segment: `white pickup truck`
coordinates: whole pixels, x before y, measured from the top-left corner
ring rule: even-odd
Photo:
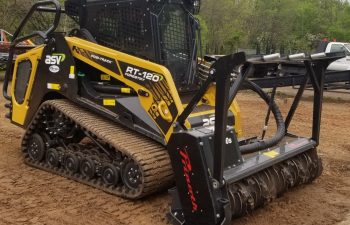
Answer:
[[[339,52],[345,52],[346,56],[346,57],[340,59],[332,63],[328,68],[328,70],[335,71],[341,71],[350,70],[350,43],[336,42],[322,42],[319,47],[318,50],[318,52],[332,53]]]

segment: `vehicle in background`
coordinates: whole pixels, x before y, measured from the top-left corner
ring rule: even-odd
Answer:
[[[11,44],[12,34],[2,29],[0,29],[0,69],[4,69],[6,67],[6,63],[8,59],[9,55],[9,49]],[[22,49],[16,51],[16,55],[25,52],[25,49],[29,47],[31,48],[36,45],[34,43],[32,40],[27,40],[25,41],[24,41],[18,46],[23,47],[23,51]]]
[[[0,68],[3,68],[6,64],[9,55],[8,50],[9,52],[10,42],[9,37],[11,37],[11,34],[6,31],[1,29],[0,32]]]
[[[328,53],[345,52],[346,56],[346,57],[340,59],[332,63],[328,68],[328,70],[333,71],[341,71],[350,70],[350,43],[340,42],[331,42],[327,40],[329,39],[324,39],[319,45],[317,49],[317,53],[321,53],[323,52]]]

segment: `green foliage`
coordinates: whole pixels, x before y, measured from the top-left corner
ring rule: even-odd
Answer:
[[[229,53],[238,49],[238,48],[257,49],[262,53],[270,53],[275,52],[290,53],[307,51],[311,51],[319,41],[324,38],[335,39],[339,41],[350,41],[350,6],[348,1],[340,0],[214,0],[203,0],[203,5],[200,17],[206,22],[208,30],[208,35],[203,37],[205,40],[207,53],[218,54]]]
[[[201,24],[203,51],[207,53],[216,54],[223,54],[235,52],[241,49],[258,49],[262,53],[280,52],[287,53],[310,51],[315,47],[316,43],[324,38],[335,39],[339,41],[350,41],[350,8],[349,1],[341,0],[203,0],[201,14],[197,17]],[[0,28],[13,33],[35,0],[0,0]],[[52,17],[41,13],[37,13],[28,25],[23,33],[28,33],[34,30],[45,30],[51,23]],[[60,31],[67,31],[73,27],[73,22],[63,16],[61,22]],[[59,1],[64,4],[64,0]]]
[[[0,0],[0,29],[4,29],[11,33],[14,33],[16,29],[19,25],[32,6],[38,0],[15,0],[11,1],[7,0]],[[49,27],[53,24],[54,16],[52,13],[39,12],[35,12],[31,18],[27,23],[22,33],[20,36],[26,35],[31,33],[34,31],[40,30],[44,31],[49,29]],[[64,15],[62,15],[60,27],[57,29],[60,31],[65,31],[70,30],[73,26],[73,22]],[[64,0],[60,0],[63,6]]]

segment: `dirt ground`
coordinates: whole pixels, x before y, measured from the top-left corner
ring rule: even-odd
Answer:
[[[0,107],[0,224],[16,224],[81,225],[85,224],[146,225],[166,225],[167,221],[165,216],[168,210],[170,199],[166,192],[149,197],[144,200],[133,202],[113,196],[92,188],[27,166],[23,164],[19,146],[23,131],[11,124],[4,117],[6,111],[3,98],[1,98]],[[350,101],[327,100],[324,105],[321,141],[319,151],[324,163],[324,174],[312,184],[294,189],[264,208],[258,210],[247,216],[233,221],[233,225],[278,225],[282,224],[295,225],[350,225]],[[256,120],[257,117],[262,117],[267,113],[263,110],[264,104],[255,100],[251,94],[240,94],[239,99],[243,116],[246,135],[253,134],[259,134],[259,128],[263,127],[262,120]],[[310,117],[304,115],[312,115],[311,101],[303,101],[290,130],[295,133],[307,135],[311,126]],[[292,99],[284,97],[278,100],[284,113]]]

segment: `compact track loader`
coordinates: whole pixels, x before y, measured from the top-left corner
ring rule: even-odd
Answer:
[[[281,58],[278,54],[247,60],[244,52],[225,56],[210,56],[200,57],[200,25],[193,15],[199,11],[200,1],[188,0],[66,0],[64,11],[56,0],[36,2],[13,36],[3,90],[4,97],[10,102],[5,105],[11,111],[7,115],[11,122],[26,129],[22,144],[24,159],[28,165],[63,176],[125,198],[136,199],[171,187],[175,182],[177,186],[169,191],[173,198],[169,219],[175,224],[200,225],[229,224],[232,217],[240,216],[267,203],[295,186],[311,182],[322,173],[322,165],[316,151],[319,141],[324,77],[324,72],[329,63],[343,56],[331,55],[297,55]],[[240,119],[240,110],[235,100],[238,90],[249,89],[257,93],[269,107],[265,126],[267,127],[269,115],[273,113],[277,126],[277,132],[273,138],[243,138]],[[300,89],[285,121],[274,99],[277,87],[288,86],[290,77],[280,75],[281,65],[290,63],[303,65],[307,72],[300,82]],[[288,129],[306,86],[311,81],[315,91],[312,138],[303,138],[289,133]],[[54,14],[53,25],[47,31],[36,31],[27,36],[19,36],[35,11]],[[41,37],[45,43],[18,56],[13,64],[12,59],[19,43],[31,37]],[[56,32],[62,12],[75,20],[79,27],[68,34]],[[268,80],[263,86],[274,89],[270,97],[258,84],[260,79]]]

